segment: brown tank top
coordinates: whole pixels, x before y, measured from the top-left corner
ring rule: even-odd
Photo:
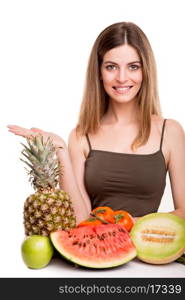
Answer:
[[[89,146],[89,153],[85,163],[84,183],[88,194],[90,198],[93,209],[99,206],[108,206],[115,210],[125,210],[129,212],[134,216],[137,217],[157,211],[159,207],[166,183],[166,175],[167,171],[164,156],[162,150],[163,137],[166,119],[165,119],[163,123],[160,145],[160,148],[157,152],[149,154],[140,154],[120,153],[108,151],[92,149],[88,134],[86,136]]]

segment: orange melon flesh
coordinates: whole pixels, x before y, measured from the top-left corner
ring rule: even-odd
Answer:
[[[141,260],[148,263],[155,264],[165,264],[174,261],[182,255],[185,251],[185,220],[177,216],[170,213],[153,213],[145,216],[141,218],[136,222],[131,231],[131,238],[136,248],[137,252],[137,257]]]
[[[122,225],[116,224],[106,224],[108,225],[100,224],[102,225],[90,226],[86,226],[73,229],[69,231],[59,230],[50,234],[51,240],[54,246],[60,254],[72,262],[90,268],[109,268],[121,265],[126,263],[136,257],[136,250],[127,231],[123,227]]]

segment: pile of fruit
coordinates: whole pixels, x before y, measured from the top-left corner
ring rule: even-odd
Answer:
[[[48,237],[37,235],[30,236],[23,242],[22,249],[22,253],[24,261],[29,268],[41,268],[47,265],[51,260],[53,253],[53,247],[65,258],[79,265],[90,268],[109,268],[118,266],[126,263],[137,257],[142,261],[153,264],[165,264],[175,261],[185,263],[185,258],[183,254],[185,251],[185,221],[182,219],[170,213],[157,213],[149,214],[139,219],[135,224],[133,222],[130,232],[128,231],[123,223],[113,223],[113,218],[106,214],[102,217],[102,210],[108,211],[110,209],[101,207],[92,211],[92,215],[97,215],[98,223],[94,220],[94,225],[90,218],[82,222],[75,228],[68,230],[59,229],[50,233]],[[102,222],[99,218],[102,218]],[[93,216],[94,219],[97,217]],[[133,218],[131,217],[132,223]]]
[[[183,253],[185,252],[185,221],[181,218],[169,213],[155,213],[146,215],[135,222],[133,217],[127,212],[123,210],[114,211],[108,207],[99,207],[93,210],[88,218],[76,226],[76,221],[69,195],[64,191],[57,188],[60,166],[56,158],[55,150],[50,139],[44,143],[42,136],[38,136],[28,141],[28,146],[24,145],[23,155],[28,159],[24,162],[28,165],[30,169],[29,173],[31,181],[36,193],[27,197],[24,207],[24,222],[26,238],[22,244],[22,256],[25,263],[28,267],[36,269],[45,267],[50,261],[53,255],[53,245],[61,255],[76,264],[91,268],[108,268],[118,266],[127,263],[136,257],[145,262],[153,264],[165,264],[176,260],[184,263]]]
[[[46,266],[51,260],[53,253],[53,245],[62,256],[77,264],[91,268],[108,268],[121,265],[131,260],[136,257],[136,249],[130,237],[129,232],[134,224],[134,220],[128,212],[124,211],[114,211],[108,207],[98,207],[91,212],[90,217],[79,224],[74,228],[70,230],[64,230],[60,229],[53,231],[51,231],[50,236],[31,235],[22,243],[22,257],[27,266],[31,268],[41,268]]]

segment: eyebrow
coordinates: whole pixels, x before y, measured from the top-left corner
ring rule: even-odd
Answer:
[[[118,65],[116,62],[110,61],[105,61],[104,64],[109,64],[107,63]],[[134,62],[129,62],[128,65],[134,64],[137,63],[141,64],[141,61],[132,61]]]

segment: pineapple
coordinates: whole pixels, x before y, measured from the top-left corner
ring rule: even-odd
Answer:
[[[50,232],[60,229],[67,230],[76,226],[76,220],[69,195],[64,191],[58,188],[57,188],[60,169],[59,163],[56,157],[55,147],[54,147],[50,138],[44,143],[43,136],[39,134],[31,139],[27,139],[28,146],[22,144],[24,148],[22,153],[27,160],[20,159],[29,167],[28,174],[29,174],[31,183],[36,191],[35,194],[30,195],[26,200],[24,206],[24,217],[25,235],[38,235],[49,236]]]

